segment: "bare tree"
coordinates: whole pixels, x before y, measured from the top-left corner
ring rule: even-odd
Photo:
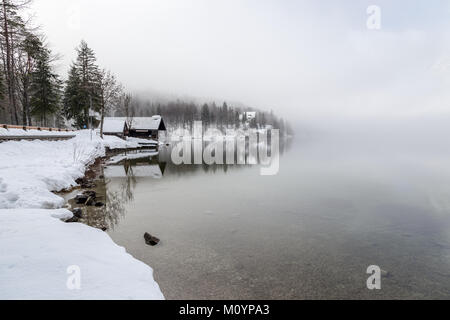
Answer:
[[[114,75],[109,71],[103,69],[100,73],[99,85],[100,93],[100,110],[101,116],[100,135],[103,140],[103,130],[105,114],[112,111],[112,109],[118,105],[123,89],[122,85],[118,83]]]
[[[124,93],[121,98],[121,111],[125,116],[127,120],[126,121],[128,128],[131,128],[133,124],[134,116],[135,118],[136,109],[134,106],[133,102],[132,95],[128,93]]]

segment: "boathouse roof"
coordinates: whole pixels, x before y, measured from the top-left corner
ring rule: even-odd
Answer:
[[[126,128],[126,123],[125,119],[119,118],[105,118],[104,121],[103,128],[103,132],[106,133],[123,133],[125,128]]]
[[[166,127],[162,117],[160,116],[155,116],[151,117],[136,117],[132,118],[131,122],[131,126],[130,129],[133,130],[151,130],[166,131]],[[115,117],[113,118],[105,118],[105,123],[107,119],[128,122],[126,117]]]

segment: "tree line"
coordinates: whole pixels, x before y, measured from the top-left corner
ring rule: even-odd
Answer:
[[[79,128],[85,128],[91,125],[97,125],[99,113],[101,120],[109,110],[127,99],[122,87],[111,72],[100,68],[97,64],[94,51],[83,41],[76,49],[77,57],[70,67],[66,81],[62,80],[55,70],[55,63],[59,58],[49,47],[45,37],[37,28],[33,27],[30,19],[23,19],[24,11],[28,9],[31,0],[2,0],[0,6],[0,122],[15,125],[33,126],[34,125],[63,127],[69,124]]]
[[[81,129],[99,126],[102,135],[104,116],[123,116],[131,119],[137,116],[145,116],[162,115],[169,127],[192,127],[194,121],[202,120],[205,125],[222,129],[230,127],[237,128],[245,126],[262,129],[268,125],[281,130],[282,133],[292,133],[290,126],[282,119],[275,116],[273,112],[265,112],[255,109],[232,106],[225,103],[218,105],[214,102],[200,104],[181,100],[166,102],[153,102],[127,93],[111,71],[99,67],[95,53],[83,40],[76,49],[76,58],[71,65],[65,81],[55,72],[55,63],[60,58],[49,47],[45,37],[38,29],[33,27],[31,21],[23,18],[23,14],[32,0],[2,0],[0,8],[0,123],[29,126],[33,125],[63,127],[69,126]],[[249,111],[256,111],[256,118],[249,121],[244,114]]]
[[[3,0],[0,5],[0,54],[1,58],[0,79],[0,120],[6,121],[12,124],[32,125],[34,119],[43,123],[47,122],[47,118],[59,109],[59,99],[62,82],[54,71],[53,63],[57,58],[50,50],[43,35],[30,26],[30,20],[24,20],[20,14],[29,4],[31,0]]]
[[[283,134],[293,135],[293,131],[289,123],[283,119],[275,115],[273,111],[268,112],[249,107],[235,106],[225,102],[221,104],[214,102],[198,103],[181,99],[165,102],[157,102],[137,96],[131,102],[129,115],[140,117],[149,117],[153,115],[159,115],[163,117],[166,123],[173,128],[179,128],[192,129],[194,121],[202,121],[204,127],[213,127],[223,131],[228,128],[265,128],[269,126],[279,130]],[[245,115],[249,112],[255,112],[256,117],[250,120]],[[113,115],[118,116],[127,116],[119,110]]]

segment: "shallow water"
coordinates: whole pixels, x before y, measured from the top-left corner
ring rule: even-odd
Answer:
[[[109,234],[116,243],[126,248],[128,252],[154,269],[155,277],[167,299],[379,299],[394,298],[405,299],[450,298],[450,151],[424,154],[374,144],[357,146],[337,140],[297,140],[283,147],[279,175],[261,177],[258,166],[213,166],[175,165],[170,162],[169,150],[161,150],[160,155],[127,161],[105,168],[107,183],[107,209],[110,226]],[[382,290],[368,290],[366,269],[371,265],[378,265],[389,274],[382,279]],[[154,247],[146,246],[143,236],[146,231],[161,239],[161,243]]]

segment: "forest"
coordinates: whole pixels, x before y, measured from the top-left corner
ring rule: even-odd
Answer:
[[[83,39],[75,49],[76,58],[69,67],[67,75],[62,76],[56,72],[56,66],[60,56],[49,48],[46,36],[38,27],[34,26],[31,18],[24,18],[32,0],[2,0],[0,8],[0,123],[14,125],[56,127],[62,128],[68,127],[79,129],[102,126],[104,116],[122,116],[131,117],[161,115],[169,127],[191,127],[194,121],[201,120],[205,125],[223,129],[229,127],[238,128],[245,124],[255,128],[263,128],[268,125],[280,130],[282,134],[293,134],[291,127],[287,122],[275,115],[273,111],[266,112],[250,107],[236,106],[214,101],[200,103],[183,99],[173,99],[173,101],[159,101],[143,97],[126,90],[112,71],[100,67],[93,49]],[[251,111],[256,112],[256,117],[247,123],[245,113]]]
[[[204,127],[213,127],[223,131],[227,128],[242,128],[247,126],[251,128],[265,128],[270,125],[273,128],[280,129],[281,134],[293,135],[294,133],[289,123],[275,115],[273,111],[265,112],[254,108],[229,105],[226,101],[219,105],[215,102],[200,103],[181,99],[176,99],[172,101],[156,102],[136,95],[132,100],[127,114],[127,108],[119,108],[109,116],[136,117],[148,117],[154,115],[161,115],[170,126],[168,127],[192,129],[194,121],[202,121]],[[246,112],[255,112],[257,116],[249,121],[246,116]]]

